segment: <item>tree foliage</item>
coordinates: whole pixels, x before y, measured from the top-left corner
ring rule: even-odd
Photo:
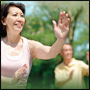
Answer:
[[[35,40],[40,42],[45,45],[49,45],[50,46],[55,42],[56,38],[53,31],[53,27],[52,20],[56,20],[57,24],[58,23],[59,13],[61,11],[66,11],[64,12],[69,13],[69,16],[71,20],[70,25],[70,31],[67,38],[66,42],[70,42],[72,44],[74,52],[74,57],[81,60],[86,60],[86,51],[88,50],[87,45],[88,43],[89,45],[89,1],[33,1],[35,5],[34,5],[32,13],[26,16],[25,17],[26,21],[25,26],[21,34],[23,36],[29,39]],[[28,80],[28,84],[27,88],[31,89],[29,88],[35,89],[35,84],[36,86],[36,90],[38,86],[39,90],[40,88],[45,89],[53,89],[58,87],[55,87],[54,74],[54,70],[56,65],[62,61],[62,59],[60,55],[59,55],[53,59],[49,60],[42,60],[36,59],[33,61],[32,70],[31,68],[30,78]],[[2,0],[1,4],[4,3]],[[41,81],[38,83],[39,79]],[[29,4],[28,5],[29,8]],[[31,4],[30,5],[31,7]]]
[[[59,13],[61,11],[66,11],[66,13],[69,13],[69,16],[71,20],[70,23],[70,28],[69,32],[66,43],[67,42],[72,43],[70,44],[74,47],[74,51],[77,52],[79,52],[78,50],[76,51],[76,48],[80,46],[82,43],[82,47],[81,45],[82,48],[84,44],[85,45],[87,46],[89,42],[89,33],[88,35],[89,31],[89,2],[87,1],[43,1],[37,2],[36,0],[36,6],[34,6],[33,12],[31,16],[29,16],[27,20],[28,20],[28,27],[31,29],[26,29],[29,30],[31,36],[32,35],[34,36],[39,35],[42,33],[43,33],[43,38],[46,32],[48,32],[48,36],[51,36],[51,34],[53,38],[52,42],[53,40],[52,44],[55,40],[55,37],[53,33],[53,29],[52,20],[56,20],[57,24],[58,23]],[[81,53],[84,48],[84,51],[89,50],[87,49],[89,48],[85,47],[80,51]],[[47,37],[46,40],[44,39],[46,41],[51,41],[49,37]],[[39,40],[42,44],[42,40],[39,39]],[[75,56],[79,56],[76,54],[75,52]],[[47,45],[49,44],[45,43],[43,43]],[[24,31],[26,32],[26,30]]]
[[[89,9],[89,2],[80,2],[82,1],[75,2],[77,1],[73,2],[69,1],[65,2],[57,1],[41,1],[39,2],[35,2],[36,4],[36,6],[34,6],[33,13],[29,16],[26,17],[27,21],[26,29],[28,24],[28,29],[23,30],[24,33],[22,34],[24,35],[30,39],[33,39],[42,43],[46,45],[50,45],[50,46],[55,42],[56,38],[54,34],[53,29],[52,20],[56,20],[56,22],[58,22],[59,14],[60,11],[66,11],[66,13],[69,13],[69,16],[71,20],[70,25],[70,31],[66,40],[70,42],[71,39],[71,44],[73,45],[74,55],[75,58],[86,61],[86,55],[87,47],[86,47],[89,42]],[[42,79],[42,87],[45,88],[49,76],[50,75],[53,79],[54,75],[54,69],[57,64],[61,62],[62,59],[61,58],[59,54],[56,58],[52,59],[49,61],[44,61],[36,59],[33,62],[33,66],[31,76],[35,73],[37,73],[37,79],[40,76]],[[82,47],[80,51],[79,48],[79,47]],[[52,88],[57,88],[53,85],[54,87]],[[55,82],[53,81],[52,81],[53,83]],[[50,84],[49,86],[52,84],[48,83]],[[43,85],[44,83],[44,87]]]

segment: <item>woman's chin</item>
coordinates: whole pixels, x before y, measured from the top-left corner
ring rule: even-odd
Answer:
[[[18,31],[23,29],[23,27],[14,27],[14,29]]]
[[[20,34],[22,31],[22,29],[14,29],[15,33],[16,33]]]
[[[23,28],[16,28],[13,30],[18,31],[22,31]]]

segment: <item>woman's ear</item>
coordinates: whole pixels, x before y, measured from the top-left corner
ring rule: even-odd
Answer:
[[[4,26],[6,25],[4,17],[3,19],[2,17],[1,21]]]

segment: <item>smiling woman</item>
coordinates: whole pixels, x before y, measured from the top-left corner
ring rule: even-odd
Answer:
[[[7,4],[4,4],[1,6],[1,28],[2,28],[1,37],[5,37],[7,35],[7,32],[6,32],[6,24],[9,24],[9,26],[7,25],[8,26],[8,28],[12,26],[13,27],[13,25],[11,25],[16,23],[17,24],[18,23],[18,24],[21,23],[22,21],[20,21],[20,20],[23,20],[23,27],[25,22],[24,14],[25,14],[25,6],[22,4],[19,3],[18,4],[15,4],[15,3],[10,3],[10,4],[7,3]],[[19,19],[19,23],[14,20],[16,20]],[[20,18],[23,18],[23,19]],[[18,9],[18,8],[20,8]],[[16,17],[16,16],[18,16]],[[19,17],[21,17],[19,18]],[[18,10],[18,11],[17,10]],[[6,18],[7,17],[7,18]],[[22,30],[22,29],[21,29]]]
[[[3,21],[2,20],[3,25],[7,25],[7,28],[8,32],[6,33],[9,33],[9,30],[13,30],[11,31],[13,35],[14,33],[15,35],[15,31],[18,32],[15,30],[18,30],[20,34],[21,30],[22,31],[25,21],[25,19],[22,11],[16,7],[10,7],[9,10],[9,12],[6,19]],[[5,21],[5,22],[4,23],[4,21]]]
[[[1,82],[6,82],[8,86],[5,86],[5,84],[2,84],[2,88],[10,89],[13,88],[19,89],[22,88],[26,88],[27,82],[30,72],[32,64],[32,61],[34,58],[46,60],[48,59],[54,58],[58,55],[61,50],[63,45],[64,45],[66,38],[67,35],[69,31],[69,23],[70,19],[68,18],[68,14],[65,14],[65,11],[61,12],[60,12],[58,24],[54,20],[52,21],[54,29],[54,32],[57,39],[55,43],[51,46],[46,46],[42,44],[39,42],[33,40],[29,40],[26,38],[21,36],[20,34],[23,29],[25,22],[25,16],[24,18],[25,12],[25,8],[24,4],[18,3],[14,3],[10,2],[10,3],[3,4],[1,7],[1,41],[1,75],[2,77]],[[24,68],[24,73],[19,74],[17,77],[17,78],[14,78],[16,81],[18,77],[19,77],[18,82],[12,85],[11,81],[10,84],[8,79],[9,79],[13,77],[16,71],[20,72],[19,69],[24,65],[28,66],[26,67],[28,68]],[[11,85],[8,85],[9,84]]]

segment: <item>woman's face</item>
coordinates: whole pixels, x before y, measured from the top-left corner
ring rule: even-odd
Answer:
[[[4,21],[4,25],[6,25],[6,29],[8,33],[8,30],[10,32],[11,30],[11,34],[13,32],[16,33],[14,32],[19,32],[19,34],[22,30],[24,26],[25,22],[24,14],[22,13],[24,12],[20,11],[22,10],[17,7],[13,7],[15,6],[11,7],[10,6],[8,14]]]

